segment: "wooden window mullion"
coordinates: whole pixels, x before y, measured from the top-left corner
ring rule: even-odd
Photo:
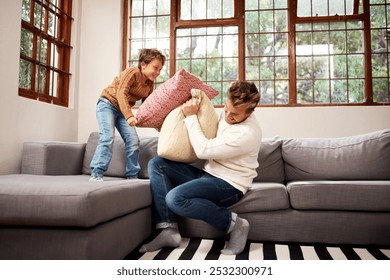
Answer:
[[[178,1],[174,0],[171,0],[171,6],[170,15],[171,13],[170,20],[170,69],[170,74],[169,72],[170,77],[172,77],[176,71],[176,31],[178,19],[180,15],[180,6],[181,4],[179,0],[178,2],[180,3],[175,3]]]
[[[365,62],[364,69],[364,92],[365,104],[373,104],[373,98],[372,73],[371,68],[372,70],[372,65],[371,42],[371,34],[370,29],[371,31],[370,20],[370,8],[369,1],[363,1],[363,6],[364,14],[363,18],[364,32],[364,41],[363,39],[364,49]]]
[[[289,74],[288,72],[289,78],[289,100],[288,105],[293,106],[297,105],[297,98],[296,81],[297,83],[296,74],[296,39],[295,34],[296,36],[296,30],[297,0],[288,1],[288,37],[289,69]]]
[[[127,37],[129,33],[129,0],[123,0],[123,11],[122,20],[123,24],[122,31],[122,58],[121,67],[122,71],[126,69],[127,67],[128,54],[130,50],[129,51],[128,43],[128,39]],[[131,38],[131,33],[129,37]],[[130,3],[132,2],[131,0]]]
[[[240,1],[235,0],[234,2],[235,8],[235,18],[237,19],[238,31],[238,78],[242,80],[245,79],[245,25],[245,8],[244,1]]]

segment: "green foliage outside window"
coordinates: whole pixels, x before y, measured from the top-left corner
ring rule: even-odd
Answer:
[[[390,3],[385,0],[370,0],[368,6],[364,0],[330,0],[326,1],[312,0],[243,0],[190,0],[176,1],[177,8],[181,7],[176,29],[171,27],[170,0],[133,0],[130,18],[131,33],[130,38],[130,62],[135,61],[139,50],[143,47],[159,47],[168,56],[173,53],[174,57],[168,57],[173,61],[174,69],[166,67],[159,81],[163,82],[173,75],[172,70],[186,69],[222,93],[212,102],[216,105],[223,105],[226,100],[225,93],[231,82],[239,77],[255,82],[262,94],[261,105],[366,104],[378,103],[383,104],[390,102],[390,62],[388,42],[390,38]],[[371,48],[365,42],[367,30],[371,33]],[[297,8],[297,14],[293,14],[290,8],[295,4]],[[243,6],[236,18],[235,8]],[[241,33],[244,38],[244,45],[239,45]],[[171,48],[173,40],[176,47],[174,53]],[[365,15],[370,10],[369,22]],[[224,23],[230,19],[234,19],[228,25]],[[371,71],[366,69],[371,64]],[[243,24],[237,22],[242,18]],[[371,56],[371,61],[365,60]],[[288,30],[293,26],[295,30]]]

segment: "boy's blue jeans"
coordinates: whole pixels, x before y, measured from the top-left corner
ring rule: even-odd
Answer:
[[[157,228],[164,228],[176,222],[175,214],[185,217],[202,220],[222,231],[227,232],[231,224],[232,214],[227,208],[242,199],[243,193],[232,186],[227,182],[193,166],[188,164],[171,161],[160,157],[156,157],[149,161],[148,168],[150,183],[153,199],[153,206],[154,216]]]
[[[135,127],[129,126],[123,115],[110,101],[104,98],[100,98],[97,103],[96,108],[96,116],[99,128],[99,141],[90,165],[92,170],[91,175],[93,176],[102,177],[105,171],[107,170],[112,157],[112,150],[116,128],[123,139],[125,144],[126,162],[126,176],[129,178],[136,178],[140,168],[138,160],[139,154],[139,138],[137,133]]]

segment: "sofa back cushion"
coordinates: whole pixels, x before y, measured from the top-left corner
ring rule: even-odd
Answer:
[[[287,139],[283,141],[282,153],[285,163],[286,181],[299,180],[390,180],[390,129],[387,129],[366,134],[348,137],[334,138],[305,138]]]
[[[126,165],[125,147],[123,140],[120,136],[116,135],[115,137],[112,154],[112,158],[107,171],[105,172],[104,176],[119,177],[126,177],[125,171]],[[147,167],[148,161],[153,157],[157,155],[157,137],[140,137],[140,148],[139,161],[141,169],[138,175],[138,178],[143,179],[148,178],[148,174]],[[98,141],[99,137],[98,132],[92,132],[89,137],[87,144],[83,162],[83,166],[82,170],[83,174],[91,174],[90,163],[94,154]]]
[[[148,169],[148,164],[149,160],[157,156],[158,137],[140,137],[140,147],[139,162],[141,169],[138,175],[138,178],[143,179],[147,179],[149,178]]]
[[[262,140],[258,157],[258,161],[259,165],[257,169],[257,176],[254,180],[254,182],[267,182],[284,183],[285,176],[284,167],[281,150],[282,144],[282,140],[277,137],[273,138],[266,138],[262,139]]]
[[[84,158],[86,144],[84,143],[65,142],[53,141],[33,141],[23,143],[23,148],[21,166],[21,174],[47,175],[77,175],[81,174],[83,156]]]

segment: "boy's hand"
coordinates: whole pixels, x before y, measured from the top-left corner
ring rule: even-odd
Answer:
[[[192,98],[185,103],[184,103],[182,107],[182,111],[185,117],[187,117],[191,115],[196,115],[198,112],[200,108],[200,101],[202,101],[198,98]]]
[[[127,119],[127,123],[131,126],[136,126],[137,124],[137,119],[133,116]]]

